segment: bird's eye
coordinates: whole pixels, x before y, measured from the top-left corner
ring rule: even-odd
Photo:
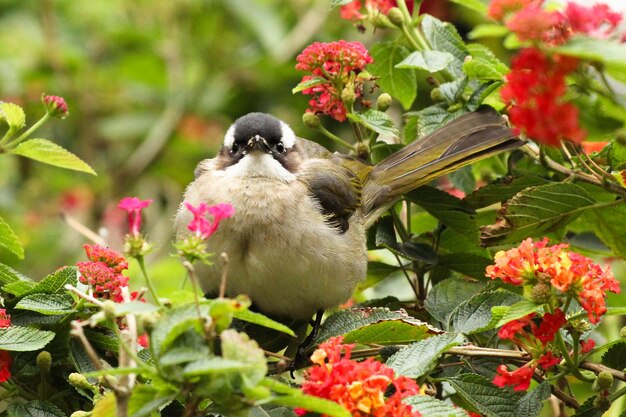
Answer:
[[[275,147],[277,152],[281,153],[285,152],[285,148],[282,142],[278,142]]]
[[[232,148],[231,146],[230,153],[231,155],[235,155],[238,151],[239,149],[239,145],[237,143],[233,143]]]

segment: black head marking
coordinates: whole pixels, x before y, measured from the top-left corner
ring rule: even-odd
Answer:
[[[234,142],[240,146],[245,146],[249,140],[257,135],[264,139],[271,145],[276,144],[282,140],[283,133],[280,120],[268,114],[256,112],[245,115],[237,119],[234,124]]]

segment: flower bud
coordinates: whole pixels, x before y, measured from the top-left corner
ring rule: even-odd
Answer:
[[[51,367],[52,360],[51,355],[50,353],[46,351],[42,351],[37,355],[36,359],[36,363],[39,369],[43,372],[49,372]]]
[[[546,303],[550,301],[552,294],[552,288],[551,286],[541,282],[540,282],[534,286],[531,291],[531,300],[537,303]]]
[[[620,333],[620,337],[622,338],[626,338],[626,326],[625,326],[621,328]]]
[[[396,7],[392,7],[389,11],[387,15],[388,18],[391,23],[398,27],[402,25],[404,21],[404,17],[401,10]]]
[[[68,379],[69,383],[73,386],[77,388],[82,389],[92,390],[93,388],[92,384],[89,382],[85,376],[79,373],[70,373]]]
[[[353,86],[351,85],[347,85],[343,90],[341,94],[341,98],[343,102],[346,106],[349,109],[354,102],[356,98],[356,94]]]
[[[316,114],[307,111],[302,115],[303,124],[308,127],[314,129],[319,127],[321,123],[319,118]]]
[[[444,101],[444,97],[440,89],[438,88],[433,88],[430,93],[430,97],[433,102],[439,102]]]
[[[384,112],[385,111],[391,106],[392,102],[392,98],[389,94],[385,93],[383,93],[378,96],[376,104],[377,110]]]
[[[153,330],[158,321],[158,317],[154,314],[142,314],[139,318],[139,326],[144,330],[149,332]]]
[[[74,412],[69,416],[72,417],[88,417],[92,415],[92,412],[85,411],[81,410],[79,410]]]
[[[51,116],[63,119],[69,115],[68,107],[65,101],[62,97],[57,96],[53,96],[42,94],[42,101],[47,112]]]
[[[598,385],[599,391],[603,391],[607,390],[612,386],[614,382],[614,378],[612,374],[608,371],[603,371],[599,372],[594,382],[594,385]]]

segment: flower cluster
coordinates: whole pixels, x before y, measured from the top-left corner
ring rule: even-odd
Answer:
[[[186,201],[184,206],[192,213],[193,217],[192,221],[187,226],[188,230],[192,231],[198,237],[202,239],[206,239],[212,235],[217,229],[221,221],[234,215],[234,209],[232,205],[225,203],[221,203],[213,206],[209,206],[205,203],[201,203],[197,206],[194,206]],[[209,214],[213,217],[213,221],[210,221],[205,214]]]
[[[124,253],[129,256],[139,259],[152,250],[152,246],[147,241],[141,234],[142,214],[142,210],[147,207],[152,203],[153,199],[142,200],[137,197],[124,197],[118,204],[118,208],[127,212],[128,218],[129,233],[126,235],[124,249]]]
[[[564,297],[575,298],[586,312],[591,323],[597,323],[606,311],[606,292],[620,293],[619,282],[614,278],[609,266],[604,269],[589,258],[568,250],[568,244],[561,244],[549,246],[547,237],[540,241],[534,242],[529,238],[520,243],[519,247],[496,253],[494,260],[495,264],[487,267],[485,276],[495,279],[499,279],[514,285],[526,285],[534,287],[532,293],[536,300],[543,303],[558,301]]]
[[[578,109],[566,99],[567,90],[566,77],[578,67],[578,60],[557,54],[549,54],[545,48],[533,46],[523,49],[513,61],[511,71],[506,78],[507,83],[501,91],[501,98],[510,106],[509,113],[512,123],[523,131],[528,137],[555,147],[563,140],[579,143],[585,139],[587,133],[580,127]],[[622,41],[626,40],[622,35],[617,34],[615,30],[622,19],[621,15],[612,11],[604,3],[588,7],[569,1],[563,11],[543,9],[544,0],[494,0],[490,3],[489,15],[496,20],[504,21],[506,25],[522,41],[530,41],[536,44],[552,46],[562,44],[575,33],[599,38],[620,37]]]
[[[561,360],[550,345],[560,328],[564,326],[567,322],[565,315],[562,310],[556,309],[554,313],[547,313],[542,316],[538,325],[535,319],[536,314],[534,313],[508,323],[501,327],[498,333],[499,338],[511,341],[531,355],[532,359],[523,366],[514,371],[509,371],[506,365],[500,365],[497,370],[497,374],[493,381],[495,385],[502,387],[506,385],[514,386],[514,390],[521,391],[527,390],[537,367],[547,370],[558,364]]]
[[[343,406],[355,417],[383,416],[388,417],[420,417],[420,413],[401,401],[405,397],[419,394],[419,387],[414,380],[403,376],[395,377],[393,369],[371,358],[361,362],[350,359],[351,351],[355,345],[343,344],[343,337],[330,338],[327,342],[321,344],[311,357],[314,365],[307,370],[302,388],[303,392],[307,394],[331,400]],[[307,412],[302,409],[296,409],[297,415],[303,415]],[[392,392],[391,396],[386,394]]]
[[[315,96],[309,102],[309,112],[325,114],[339,121],[345,121],[347,113],[346,103],[350,104],[363,95],[363,81],[358,75],[364,71],[366,65],[374,61],[364,45],[359,42],[349,42],[341,40],[336,42],[326,43],[315,42],[304,49],[302,53],[298,55],[296,69],[312,73],[303,77],[301,83],[308,86],[301,93]]]
[[[364,20],[370,16],[375,17],[379,14],[387,15],[390,9],[397,6],[397,2],[394,0],[365,0],[364,2],[361,0],[355,0],[340,7],[340,16],[344,19],[354,21],[360,21]],[[412,13],[414,6],[414,0],[408,0],[406,3],[409,12]],[[365,8],[365,13],[361,13],[363,8]]]
[[[69,115],[68,107],[67,104],[63,98],[58,96],[47,95],[43,94],[42,97],[42,101],[45,108],[48,114],[54,117],[63,119]]]
[[[11,367],[13,359],[8,351],[4,350],[0,350],[0,383],[5,382],[11,377]],[[7,314],[6,309],[0,309],[0,328],[7,328],[11,327],[11,318],[9,314]]]
[[[122,271],[128,268],[128,264],[124,257],[119,253],[113,250],[102,247],[98,245],[89,245],[87,244],[83,246],[90,262],[79,262],[76,264],[80,273],[80,282],[89,285],[92,289],[95,297],[99,298],[110,299],[116,302],[122,302],[121,287],[127,286],[129,278],[123,275]]]

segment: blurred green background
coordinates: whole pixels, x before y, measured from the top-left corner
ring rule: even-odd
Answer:
[[[92,0],[86,3],[68,0],[0,0],[0,100],[14,102],[24,107],[30,125],[44,113],[39,99],[42,93],[64,96],[71,112],[66,120],[51,120],[34,136],[51,139],[78,155],[97,171],[98,177],[67,171],[10,155],[0,157],[0,214],[14,229],[27,250],[24,262],[2,249],[0,260],[37,280],[64,264],[70,264],[85,257],[80,246],[88,241],[61,218],[63,212],[102,235],[113,248],[119,249],[126,229],[125,214],[115,207],[120,198],[133,195],[156,200],[147,211],[145,230],[152,241],[161,245],[150,266],[160,285],[177,287],[182,271],[175,259],[169,257],[173,235],[171,222],[186,184],[192,180],[194,166],[202,159],[213,156],[220,145],[223,134],[233,120],[250,111],[269,112],[283,119],[301,136],[328,143],[301,124],[301,115],[306,109],[308,97],[290,93],[303,75],[294,69],[296,55],[313,41],[357,40],[370,45],[374,39],[385,36],[385,31],[359,31],[349,22],[340,19],[338,10],[330,10],[330,0]],[[424,6],[443,19],[468,18],[467,12],[440,1],[432,1]],[[331,131],[342,127],[330,124]]]

